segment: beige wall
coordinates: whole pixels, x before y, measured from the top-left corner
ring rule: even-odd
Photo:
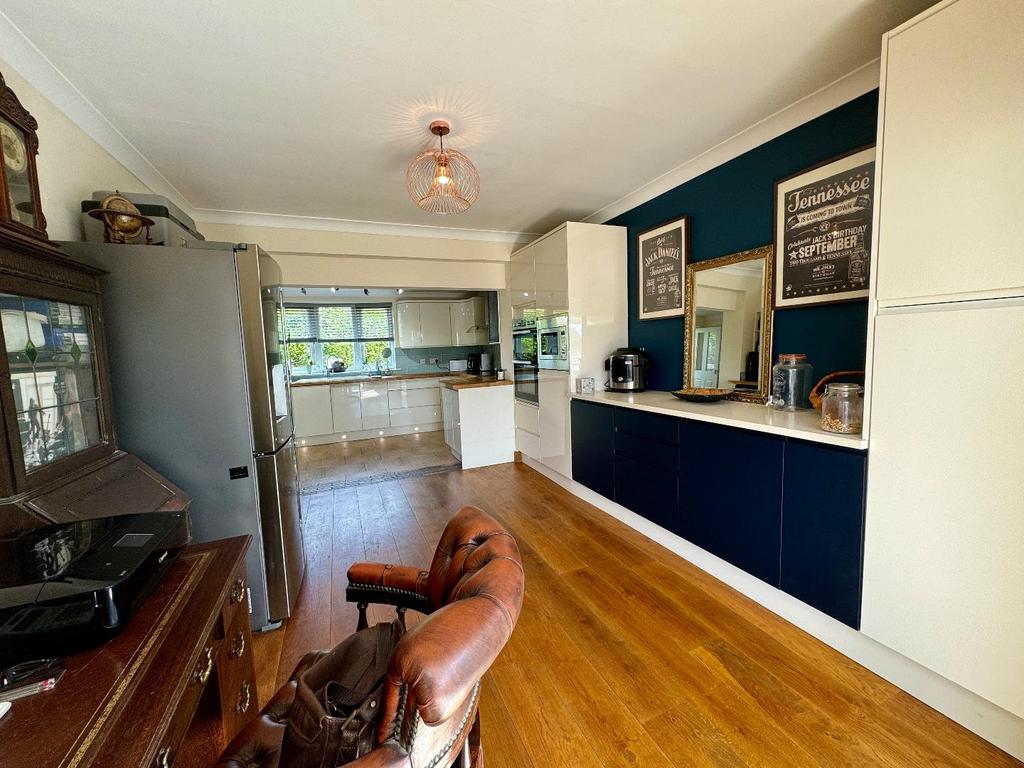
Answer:
[[[150,192],[149,188],[123,166],[37,91],[4,61],[0,59],[0,71],[21,102],[37,121],[40,146],[37,162],[42,206],[50,238],[56,240],[82,240],[80,203],[98,189],[119,189],[123,192]]]
[[[472,290],[500,290],[506,287],[507,262],[514,244],[426,237],[349,233],[320,230],[205,223],[200,222],[199,229],[210,240],[257,243],[273,255],[282,268],[283,284],[299,286],[397,287],[412,288],[448,288]]]

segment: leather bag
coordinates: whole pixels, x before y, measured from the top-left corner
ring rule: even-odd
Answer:
[[[384,680],[389,660],[405,630],[398,620],[356,632],[300,674],[296,680],[296,695],[288,712],[280,764],[295,768],[319,768],[345,764],[368,753],[375,747],[374,736],[382,706]]]

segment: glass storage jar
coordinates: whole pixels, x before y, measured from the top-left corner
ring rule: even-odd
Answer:
[[[779,361],[772,369],[772,395],[771,404],[776,410],[793,411],[809,408],[809,396],[813,383],[813,367],[807,362],[805,353],[779,354]]]
[[[829,383],[821,402],[821,426],[823,430],[833,432],[851,434],[857,434],[862,431],[863,411],[863,387],[853,383]]]

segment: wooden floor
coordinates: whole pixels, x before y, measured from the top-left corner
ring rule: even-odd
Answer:
[[[378,480],[389,473],[401,473],[443,466],[456,466],[460,463],[452,454],[445,443],[442,430],[329,444],[299,447],[300,482],[306,492],[342,486],[350,486]]]
[[[285,628],[256,638],[261,702],[283,681],[304,651],[332,646],[355,629],[356,610],[344,601],[345,571],[352,561],[363,559],[426,565],[447,518],[462,504],[476,504],[504,522],[519,541],[527,573],[527,596],[522,616],[512,639],[485,680],[481,707],[487,768],[539,768],[593,766],[942,766],[972,768],[1022,765],[953,722],[693,566],[522,465],[506,465],[331,491],[304,497],[309,570],[297,612]],[[394,616],[380,608],[377,621]]]

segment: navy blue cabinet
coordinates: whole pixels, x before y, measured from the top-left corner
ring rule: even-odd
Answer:
[[[751,574],[855,628],[859,628],[863,554],[866,453],[647,412],[574,400],[571,405],[573,478],[580,483]]]
[[[774,586],[779,586],[779,556],[782,508],[782,480],[785,439],[777,436],[693,421],[684,421],[680,456],[682,536],[719,557]]]
[[[786,449],[784,466],[781,565],[781,589],[854,628],[859,630],[863,557],[866,454],[825,445],[789,439]]]
[[[617,407],[614,418],[615,433],[614,438],[615,464],[614,501],[674,533],[679,533],[679,477],[678,472],[680,419]]]
[[[574,399],[571,403],[571,438],[573,479],[609,499],[614,499],[614,408]]]

